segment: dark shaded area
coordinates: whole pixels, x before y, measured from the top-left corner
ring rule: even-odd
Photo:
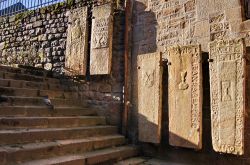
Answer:
[[[244,7],[245,15],[246,19],[250,19],[250,0],[243,0]]]
[[[132,19],[132,43],[130,44],[133,44],[132,50],[132,54],[140,55],[149,53],[153,53],[156,52],[157,48],[156,41],[157,29],[156,27],[157,25],[155,13],[151,11],[144,11],[146,10],[146,6],[142,3],[134,0],[133,5],[134,11]],[[132,103],[132,106],[132,107],[129,112],[128,116],[128,125],[129,129],[128,134],[129,139],[132,140],[133,144],[138,142],[137,136],[138,138],[138,124],[139,114],[135,107],[133,107],[135,105],[138,103],[138,97],[137,84],[135,84],[131,83],[132,89],[133,90],[132,95],[130,99]],[[132,75],[131,82],[137,82],[138,73],[137,66],[137,56],[132,56],[131,60],[132,68],[131,66],[131,71]],[[139,19],[142,15],[145,19]]]

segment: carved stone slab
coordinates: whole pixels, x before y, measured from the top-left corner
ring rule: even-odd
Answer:
[[[200,45],[191,45],[189,46],[176,46],[168,48],[168,56],[167,56],[169,64],[168,71],[169,75],[168,90],[169,94],[168,98],[169,104],[169,141],[170,145],[189,148],[201,149],[202,145],[202,75],[201,54]]]
[[[139,114],[138,118],[139,140],[143,142],[160,143],[161,137],[161,128],[162,106],[162,67],[160,66],[161,62],[161,53],[153,53],[151,54],[146,54],[138,56],[138,110]]]
[[[67,74],[76,75],[86,75],[87,54],[88,38],[88,34],[87,13],[87,7],[81,7],[83,8],[78,8],[67,13],[69,20],[70,23],[68,27],[67,37],[66,54],[65,65],[65,69]]]
[[[210,43],[210,58],[213,62],[210,63],[210,77],[211,99],[212,141],[214,150],[218,152],[229,153],[238,155],[242,155],[244,152],[244,127],[245,105],[245,59],[243,58],[245,50],[244,46],[243,41],[239,39],[234,39],[236,40],[217,41]]]
[[[106,5],[98,6],[94,7],[93,12],[92,28],[91,41],[90,63],[90,74],[93,75],[97,75],[110,74],[111,70],[112,52],[112,47],[113,25],[113,15],[112,17],[113,12],[112,5],[110,4],[104,4]]]

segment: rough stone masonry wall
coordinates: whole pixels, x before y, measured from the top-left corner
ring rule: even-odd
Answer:
[[[66,40],[67,22],[66,14],[67,8],[66,4],[57,4],[59,5],[50,6],[42,9],[38,9],[34,11],[29,11],[14,16],[1,19],[0,28],[1,35],[0,40],[1,60],[0,60],[2,64],[21,64],[34,66],[39,67],[43,64],[46,69],[60,72],[63,66]]]
[[[7,18],[1,18],[0,25],[0,64],[5,64],[9,65],[14,64],[20,64],[39,67],[43,67],[48,70],[52,70],[55,73],[62,73],[65,63],[65,54],[67,35],[68,18],[67,18],[66,13],[71,9],[83,6],[100,5],[108,2],[111,0],[69,0],[65,3],[61,3],[32,11],[30,11]],[[114,16],[113,53],[111,74],[106,76],[89,76],[79,83],[75,89],[82,97],[83,100],[95,106],[99,110],[99,114],[106,115],[108,123],[114,125],[120,125],[121,121],[121,113],[123,106],[123,84],[124,80],[123,76],[124,64],[124,40],[124,31],[125,27],[124,22],[124,15],[123,11],[116,8]],[[91,25],[91,12],[89,12],[89,23],[87,24]],[[117,0],[119,2],[122,6],[122,1]],[[72,86],[77,85],[73,83]],[[114,5],[118,5],[115,2]],[[64,81],[68,83],[70,81]]]
[[[11,17],[0,18],[0,63],[9,65],[10,64],[20,64],[39,67],[43,67],[48,70],[51,70],[57,72],[63,72],[63,70],[65,59],[65,54],[67,34],[68,19],[66,16],[67,11],[76,7],[85,6],[89,4],[100,4],[108,2],[107,0],[98,0],[90,1],[86,0],[82,1],[76,0],[69,0],[64,3],[60,3],[46,7],[35,10],[24,12]]]
[[[161,152],[165,157],[171,156],[173,161],[194,164],[233,164],[242,165],[250,164],[250,135],[249,124],[250,122],[247,117],[245,139],[245,155],[240,157],[228,155],[221,155],[213,151],[211,139],[211,125],[209,93],[209,75],[207,59],[208,47],[208,43],[216,39],[233,39],[239,37],[245,38],[246,45],[249,46],[249,21],[244,21],[243,1],[239,0],[168,0],[164,1],[158,0],[133,0],[133,17],[132,26],[133,30],[132,53],[132,107],[130,111],[130,127],[129,131],[130,137],[137,141],[138,128],[137,127],[138,112],[137,107],[138,98],[137,83],[137,56],[143,54],[159,51],[163,52],[163,58],[166,58],[166,51],[168,46],[177,44],[182,45],[197,44],[201,44],[204,60],[203,64],[204,70],[203,76],[204,82],[203,86],[204,90],[203,117],[203,124],[204,128],[203,133],[203,150],[199,152],[185,149],[175,149],[168,146],[168,129],[167,90],[167,74],[165,65],[163,76],[163,115],[162,142],[160,146]],[[152,151],[152,145],[150,149],[145,151]],[[249,90],[247,95],[249,96]]]

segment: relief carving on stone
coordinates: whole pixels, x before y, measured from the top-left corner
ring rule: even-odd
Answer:
[[[246,63],[244,57],[245,51],[245,47],[242,39],[236,39],[232,40],[218,40],[210,43],[210,58],[212,62],[209,64],[210,70],[210,77],[211,99],[211,116],[212,138],[213,146],[214,150],[218,152],[229,153],[237,155],[241,155],[244,154],[244,138],[245,104],[245,81]]]
[[[69,23],[67,34],[66,56],[65,62],[65,66],[66,74],[73,75],[86,75],[87,55],[88,35],[87,14],[87,7],[82,7],[71,11],[67,14],[69,19],[70,25]]]
[[[138,110],[139,114],[138,119],[139,141],[145,142],[156,143],[160,143],[161,137],[161,128],[162,106],[162,80],[161,53],[151,53],[149,54],[139,55],[137,59],[138,59]]]
[[[168,94],[169,112],[169,141],[170,145],[189,148],[200,149],[202,148],[202,79],[201,50],[199,45],[190,45],[186,46],[175,46],[167,48],[167,57],[169,65],[168,68],[168,88],[169,96]]]
[[[113,25],[113,11],[112,4],[104,4],[106,5],[98,6],[94,7],[93,12],[92,27],[91,38],[91,42],[90,63],[90,74],[93,75],[97,75],[110,74],[111,70],[112,52],[112,47]]]

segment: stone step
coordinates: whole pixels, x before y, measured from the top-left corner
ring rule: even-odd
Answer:
[[[45,101],[43,97],[33,97],[15,96],[3,96],[2,94],[0,101],[0,106],[46,106],[46,105]],[[63,107],[64,106],[68,106],[66,107],[73,106],[84,106],[88,105],[83,101],[79,101],[78,99],[64,99],[52,98],[50,100],[53,106]]]
[[[2,106],[0,109],[0,116],[9,117],[14,117],[12,116],[21,117],[37,117],[35,116],[45,117],[56,116],[54,117],[67,116],[90,116],[97,115],[97,114],[96,110],[88,108],[76,107],[54,107],[54,109],[52,111],[50,108],[42,106]]]
[[[137,156],[138,154],[138,148],[134,146],[119,146],[121,147],[116,147],[104,149],[96,151],[87,152],[83,154],[67,155],[65,156],[55,157],[48,159],[37,160],[23,163],[19,164],[21,165],[96,165],[94,164],[103,165],[111,165],[120,160],[128,158],[133,156]]]
[[[120,161],[114,165],[143,165],[148,159],[149,158],[139,157],[132,157],[134,158],[130,158],[125,160]]]
[[[0,93],[2,93],[7,96],[17,96],[34,97],[41,97],[48,96],[50,98],[63,98],[61,99],[68,98],[78,98],[78,93],[74,92],[67,92],[56,90],[57,91],[49,90],[44,90],[34,89],[22,88],[4,87],[0,87]]]
[[[5,87],[22,88],[38,89],[45,90],[61,90],[68,91],[69,89],[69,87],[68,86],[56,83],[37,82],[31,81],[20,80],[6,79],[0,78],[0,85],[1,87]]]
[[[105,117],[97,116],[81,116],[79,117],[0,117],[0,128],[3,129],[8,129],[27,128],[60,128],[79,127],[88,126],[105,125],[106,121]]]
[[[117,135],[113,135],[111,136],[106,136],[94,137],[83,139],[56,140],[56,141],[51,142],[35,143],[31,143],[23,145],[22,144],[18,145],[15,145],[0,147],[0,155],[3,155],[1,165],[5,165],[15,163],[25,162],[26,161],[39,159],[48,158],[56,156],[61,156],[67,154],[73,154],[78,153],[76,154],[82,153],[84,156],[84,152],[87,152],[99,149],[121,145],[125,143],[125,139],[123,136]]]
[[[23,80],[29,81],[42,82],[55,83],[59,83],[60,85],[60,80],[55,78],[50,78],[39,76],[29,75],[31,74],[16,73],[8,72],[0,71],[0,78],[5,79]]]
[[[12,66],[0,65],[0,70],[3,71],[7,72],[16,73],[21,74],[19,73],[25,74],[29,74],[39,76],[49,76],[50,71],[45,70],[41,68],[37,68],[29,66],[22,66],[18,65],[20,66],[15,65],[17,66]]]
[[[27,143],[47,141],[59,140],[72,139],[83,138],[87,137],[100,136],[116,134],[118,131],[117,127],[113,126],[92,126],[88,127],[84,127],[66,128],[53,128],[33,129],[26,129],[6,130],[0,130],[0,145],[9,144],[23,143]]]

